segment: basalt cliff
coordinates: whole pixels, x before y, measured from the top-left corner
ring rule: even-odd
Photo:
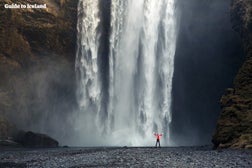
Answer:
[[[54,122],[59,119],[63,124],[67,118],[66,114],[60,118],[48,114],[67,113],[71,108],[70,104],[74,104],[74,86],[75,88],[74,69],[76,35],[77,1],[67,0],[28,0],[24,1],[20,0],[0,0],[0,140],[11,136],[16,127],[39,132],[48,132],[54,136],[59,131],[50,129]],[[33,8],[25,9],[6,9],[5,4],[46,4],[46,8],[37,9]],[[60,136],[64,133],[59,132]],[[62,108],[59,104],[63,104]]]
[[[242,39],[244,51],[246,55],[245,60],[234,80],[234,87],[227,89],[226,94],[222,96],[221,101],[221,105],[222,109],[212,141],[217,148],[252,148],[252,2],[249,0],[233,0],[231,4],[231,20],[233,25],[233,29],[238,32]]]

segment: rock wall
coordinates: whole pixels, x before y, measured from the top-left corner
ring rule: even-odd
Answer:
[[[243,42],[243,46],[246,56],[244,63],[240,69],[234,81],[234,88],[227,89],[227,92],[221,99],[222,112],[221,113],[217,125],[216,131],[213,137],[212,141],[216,147],[223,148],[231,147],[232,148],[252,148],[252,74],[252,10],[252,4],[251,0],[232,0],[231,7],[231,21],[232,21],[234,30],[238,32],[241,37]]]
[[[62,132],[56,126],[54,130],[50,128],[57,119],[64,123],[68,117],[62,113],[67,113],[72,107],[75,101],[74,91],[75,83],[74,67],[76,40],[77,0],[28,0],[24,1],[20,0],[0,0],[0,119],[2,115],[19,128],[32,130],[40,132],[54,134],[58,131],[61,136]],[[33,4],[47,4],[47,9],[5,9],[4,4],[22,4],[26,3]],[[63,106],[59,107],[62,102]]]

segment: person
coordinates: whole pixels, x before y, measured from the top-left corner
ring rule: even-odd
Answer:
[[[155,133],[154,134],[156,138],[156,145],[155,146],[156,148],[158,143],[160,148],[161,147],[160,144],[160,140],[161,136],[163,136],[162,132],[161,134]]]

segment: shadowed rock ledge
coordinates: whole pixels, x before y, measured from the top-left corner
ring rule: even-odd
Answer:
[[[25,147],[36,148],[49,148],[58,147],[59,144],[58,141],[55,140],[47,135],[38,133],[30,132],[32,131],[25,132],[20,130],[14,138],[15,142],[17,142],[21,144],[21,145]]]
[[[243,64],[234,80],[234,88],[227,89],[226,94],[222,96],[221,101],[222,111],[218,120],[217,125],[216,131],[213,137],[212,141],[216,148],[252,148],[252,2],[249,0],[233,0],[231,4],[231,19],[233,26],[234,30],[238,32],[242,38],[243,46],[246,56],[245,62]]]

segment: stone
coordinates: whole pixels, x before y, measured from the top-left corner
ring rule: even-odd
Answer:
[[[19,131],[15,138],[15,141],[19,143],[23,146],[25,147],[38,148],[53,148],[58,147],[59,143],[54,139],[45,134],[35,133],[30,131],[26,132],[22,131]]]

